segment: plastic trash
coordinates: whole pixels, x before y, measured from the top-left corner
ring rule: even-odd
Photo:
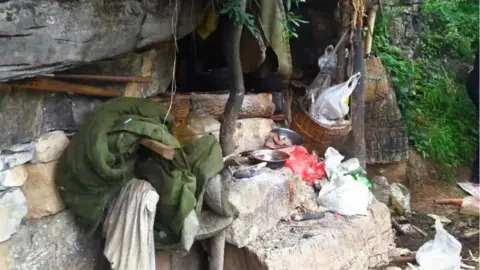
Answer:
[[[390,185],[390,196],[392,200],[392,204],[395,209],[401,214],[409,215],[411,214],[410,201],[410,193],[408,189],[403,185],[399,183],[394,183]]]
[[[422,245],[416,253],[416,260],[422,270],[459,270],[461,263],[461,257],[460,255],[462,247],[461,243],[446,231],[443,227],[440,220],[436,220],[435,223],[436,232],[434,240],[431,240]]]
[[[365,177],[358,174],[355,174],[354,176],[353,174],[353,178],[357,181],[363,184],[368,188],[371,188],[372,186],[372,185],[369,180]]]
[[[316,120],[323,122],[322,119],[327,120],[326,122],[335,120],[342,119],[348,114],[349,110],[348,100],[351,94],[355,88],[359,80],[361,75],[360,73],[356,73],[356,74],[349,78],[346,82],[330,87],[322,92],[319,96],[318,100],[316,101],[312,110]]]
[[[285,163],[285,167],[289,168],[296,174],[302,176],[302,180],[310,184],[312,184],[318,179],[322,178],[326,176],[325,167],[325,162],[319,162],[316,156],[308,153],[308,152],[304,147],[300,146],[294,146],[294,150],[290,153],[290,157]]]
[[[372,180],[372,188],[371,190],[373,194],[378,201],[388,205],[390,197],[390,186],[387,179],[383,176],[374,176]]]
[[[318,197],[319,204],[342,215],[348,216],[361,215],[366,215],[368,206],[371,200],[370,196],[370,192],[366,185],[361,182],[357,181],[350,175],[344,175],[339,171],[339,167],[344,157],[336,150],[330,147],[326,150],[325,157],[325,167],[327,175],[330,181],[321,187]]]
[[[360,164],[358,159],[356,158],[351,158],[341,163],[339,169],[344,175],[346,174],[366,176],[366,172],[362,167]]]
[[[478,196],[470,196],[463,199],[460,211],[461,214],[466,215],[479,216],[480,212],[480,197]]]

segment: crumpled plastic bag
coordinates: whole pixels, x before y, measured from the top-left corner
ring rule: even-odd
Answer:
[[[401,214],[409,215],[411,214],[410,201],[410,193],[408,189],[403,185],[399,183],[394,183],[390,185],[390,195],[393,207]]]
[[[323,123],[327,123],[335,120],[342,119],[348,114],[349,110],[348,100],[351,94],[355,88],[361,76],[360,72],[359,72],[349,78],[346,82],[330,87],[322,92],[319,96],[318,100],[313,104],[314,108],[312,109],[315,119]]]
[[[434,240],[431,240],[422,245],[416,253],[416,260],[422,270],[461,270],[461,257],[460,255],[462,247],[461,243],[446,231],[443,227],[440,220],[436,219],[435,223],[436,233]]]
[[[290,152],[290,157],[285,163],[285,167],[289,168],[296,174],[302,176],[302,180],[310,184],[312,184],[318,179],[322,178],[326,176],[325,167],[325,162],[319,162],[316,156],[308,153],[308,152],[304,147],[300,146],[294,146],[293,152]]]
[[[325,166],[328,177],[330,181],[326,184],[322,186],[318,196],[318,203],[330,210],[346,216],[363,215],[367,215],[368,213],[367,209],[370,202],[371,202],[370,191],[362,182],[357,181],[350,175],[344,175],[339,171],[339,167],[344,157],[336,150],[330,147],[327,150],[325,154]]]

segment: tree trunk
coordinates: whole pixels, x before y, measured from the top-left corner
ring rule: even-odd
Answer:
[[[341,29],[340,33],[344,33],[349,30],[350,26],[351,14],[352,9],[350,0],[341,0],[339,6]],[[346,56],[345,51],[347,42],[341,42],[338,48],[337,68],[336,79],[337,84],[341,83],[345,81],[346,63]]]
[[[234,152],[235,145],[233,141],[233,136],[235,129],[235,124],[241,109],[245,93],[244,83],[240,57],[240,41],[244,25],[236,24],[233,19],[230,19],[225,28],[223,44],[227,64],[233,77],[229,97],[225,106],[220,132],[220,143],[222,147],[223,155],[226,156]],[[240,0],[240,11],[245,13],[246,5],[246,0]]]

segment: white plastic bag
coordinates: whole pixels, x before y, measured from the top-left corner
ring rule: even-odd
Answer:
[[[411,214],[410,202],[410,198],[411,198],[409,190],[403,185],[399,183],[394,183],[390,185],[390,195],[393,207],[401,214],[408,216]]]
[[[436,219],[435,223],[436,233],[434,240],[431,240],[422,245],[416,253],[416,260],[422,270],[460,270],[461,261],[461,257],[460,255],[462,247],[461,243],[446,231],[443,227],[440,220]]]
[[[339,167],[344,157],[336,150],[330,147],[326,150],[325,157],[325,166],[328,177],[330,181],[327,184],[323,185],[319,193],[318,200],[319,204],[330,210],[346,216],[361,215],[367,215],[367,209],[370,202],[371,201],[370,192],[364,184],[358,181],[355,181],[351,175],[344,175],[339,171]]]
[[[348,99],[355,88],[360,78],[361,74],[357,73],[351,77],[345,82],[341,84],[335,85],[323,91],[320,95],[317,102],[314,104],[314,108],[313,112],[317,121],[322,121],[322,118],[328,120],[335,120],[343,118],[349,111]]]

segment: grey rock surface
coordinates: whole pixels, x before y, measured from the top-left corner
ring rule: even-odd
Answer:
[[[95,269],[96,257],[99,251],[99,241],[78,228],[74,221],[74,217],[67,211],[64,211],[55,215],[41,219],[29,221],[22,225],[18,232],[7,242],[0,244],[0,250],[3,256],[0,259],[0,266],[4,266],[6,270],[30,270],[63,269],[88,270]]]
[[[16,188],[13,188],[8,190],[0,192],[0,243],[5,241],[9,239],[19,228],[21,222],[23,218],[27,212],[27,203],[24,195],[20,189]]]
[[[39,74],[64,69],[84,63],[110,58],[156,43],[173,40],[173,33],[179,38],[191,32],[203,18],[203,9],[206,1],[187,0],[183,1],[155,0],[136,1],[132,0],[86,0],[70,1],[48,0],[8,0],[0,2],[0,38],[2,45],[0,49],[0,81],[29,77]]]

